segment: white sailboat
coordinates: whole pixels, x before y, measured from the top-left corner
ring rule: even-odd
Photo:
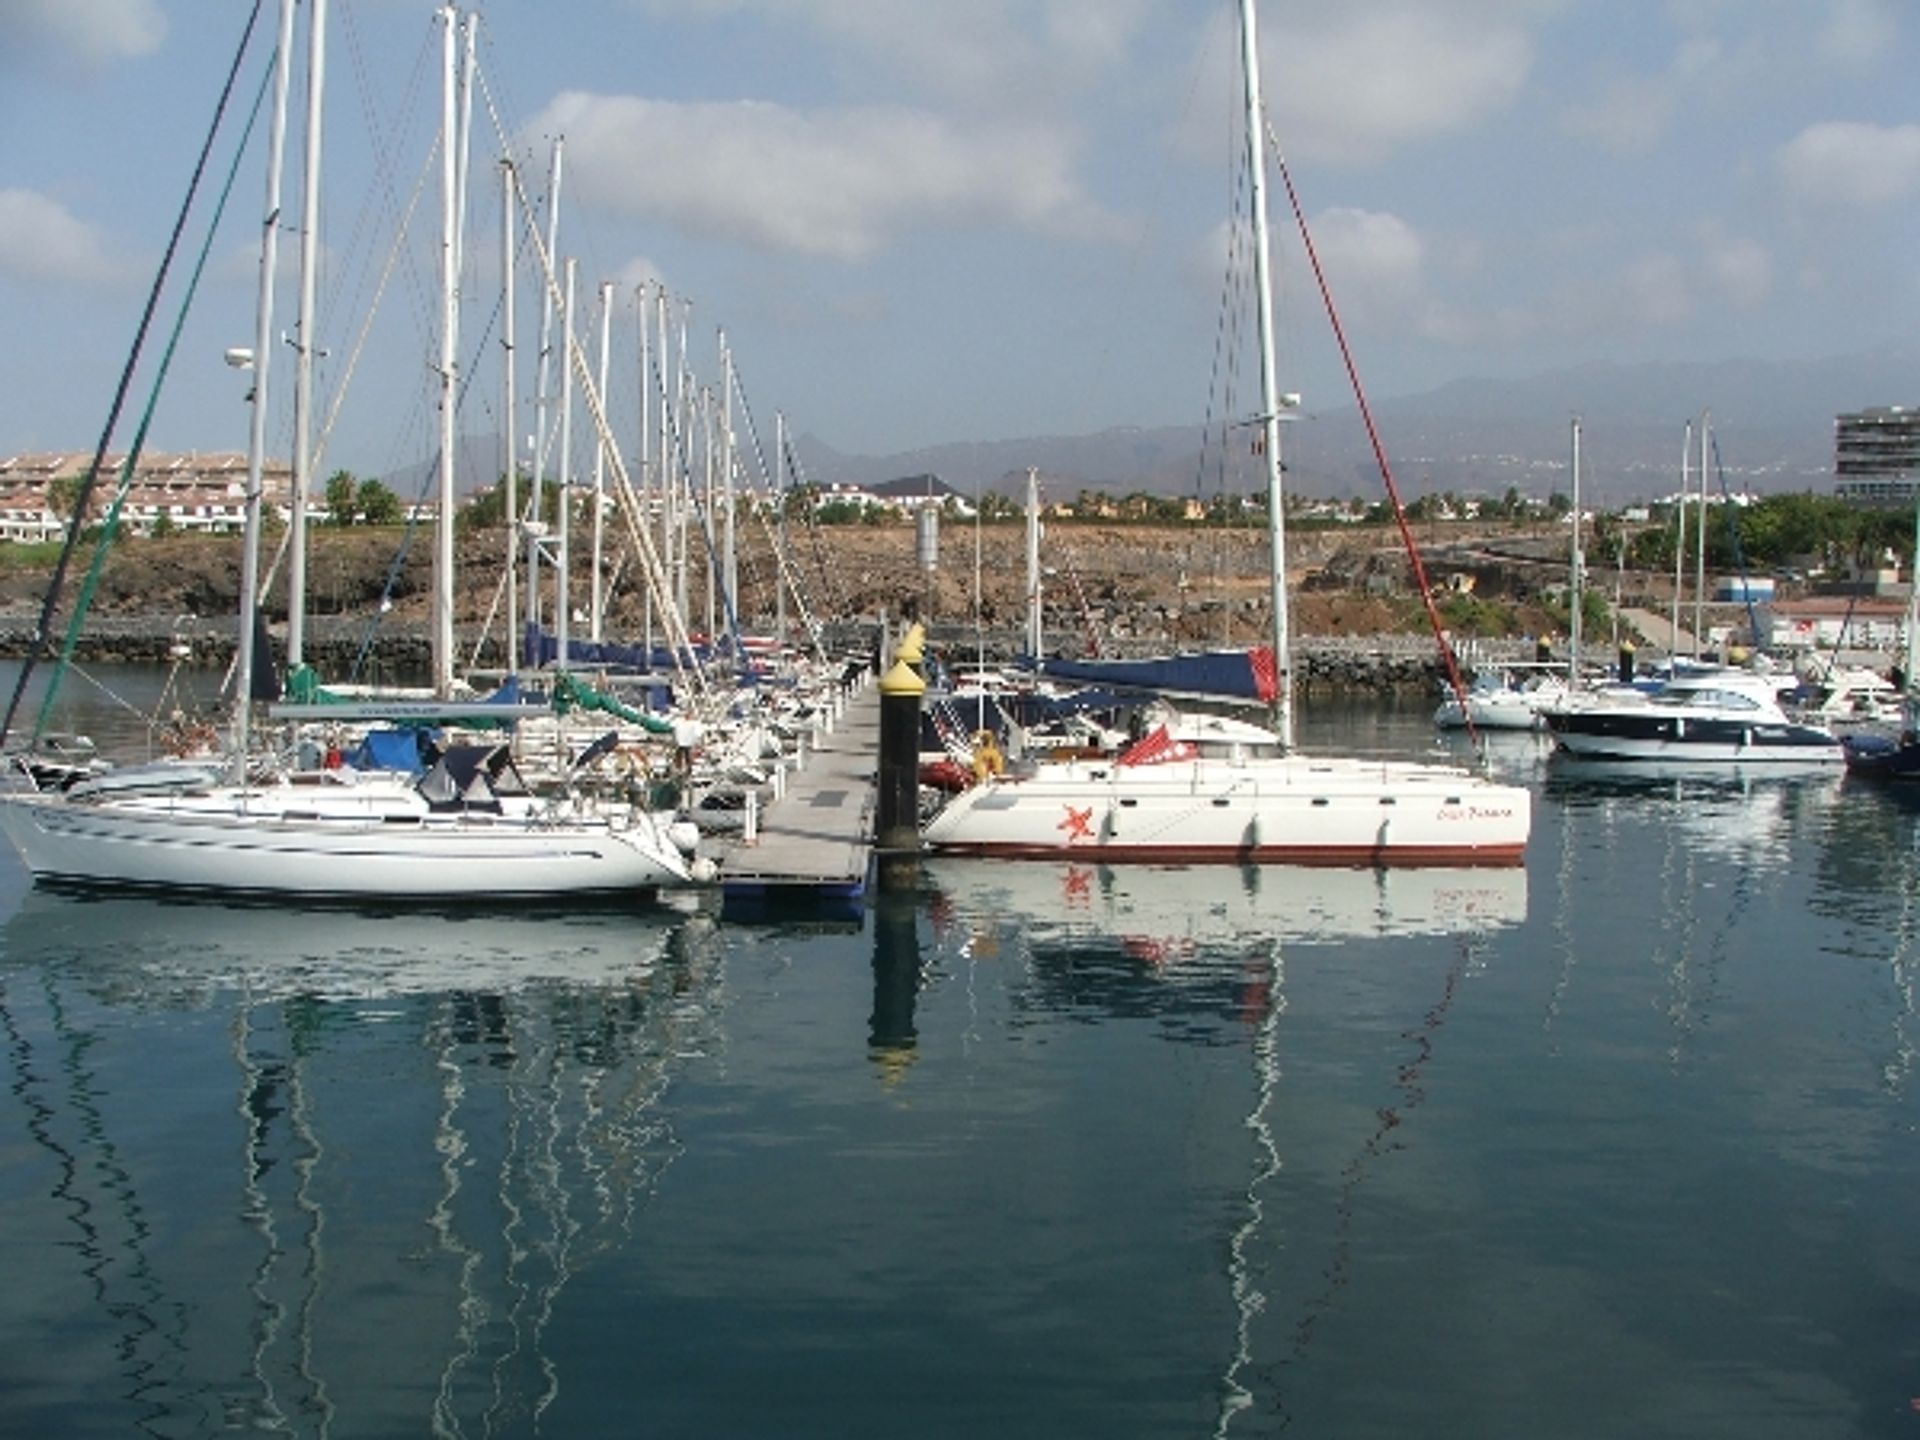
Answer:
[[[1280,400],[1275,379],[1261,113],[1253,0],[1241,0],[1244,93],[1251,179],[1252,242],[1262,389],[1261,435],[1266,471],[1271,565],[1272,646],[1278,672],[1272,729],[1212,716],[1178,716],[1113,761],[1074,761],[989,777],[952,797],[923,829],[924,842],[932,852],[1024,858],[1096,857],[1104,862],[1278,862],[1331,865],[1518,864],[1530,833],[1531,793],[1453,766],[1304,755],[1292,750],[1292,709],[1280,449]]]
[[[250,720],[266,389],[272,340],[274,261],[294,0],[282,0],[259,290],[233,750],[225,766],[164,765],[124,771],[56,793],[25,791],[0,796],[0,824],[36,880],[76,885],[229,895],[280,895],[333,901],[418,899],[469,902],[635,894],[693,883],[697,865],[671,825],[637,805],[574,794],[534,795],[520,782],[504,745],[451,749],[419,780],[334,770],[302,774],[251,774]],[[448,196],[455,192],[456,138],[450,122],[441,135]],[[444,10],[446,73],[451,97],[456,15]],[[457,247],[443,239],[443,285],[453,293]],[[439,520],[449,556],[454,510],[444,494]],[[435,586],[442,623],[451,606],[451,579]],[[452,650],[442,634],[435,667],[443,671]],[[449,203],[444,218],[451,233],[457,210]],[[453,324],[452,301],[443,306],[443,324]],[[452,404],[452,386],[442,385],[442,404]]]

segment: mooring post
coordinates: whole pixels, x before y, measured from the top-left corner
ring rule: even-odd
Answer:
[[[918,884],[919,821],[918,812],[918,767],[921,699],[926,685],[901,653],[892,668],[881,679],[878,777],[875,842],[882,888],[912,887]]]

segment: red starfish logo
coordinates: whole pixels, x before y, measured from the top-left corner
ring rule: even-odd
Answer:
[[[1092,823],[1093,807],[1089,806],[1084,809],[1076,809],[1070,805],[1066,805],[1066,818],[1055,827],[1066,832],[1067,843],[1072,844],[1078,840],[1093,840]]]
[[[1063,898],[1069,903],[1084,902],[1090,898],[1093,872],[1075,865],[1069,866],[1063,878]]]

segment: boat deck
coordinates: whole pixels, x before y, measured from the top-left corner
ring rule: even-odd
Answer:
[[[754,840],[727,836],[717,856],[726,910],[740,914],[829,912],[857,916],[864,900],[874,838],[880,717],[879,690],[870,684],[850,695],[832,730],[810,741],[804,767],[788,775],[783,794],[762,810]]]

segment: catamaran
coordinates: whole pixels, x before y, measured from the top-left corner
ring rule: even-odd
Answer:
[[[1270,549],[1274,727],[1199,713],[1169,719],[1112,761],[1076,761],[991,774],[949,799],[922,830],[932,852],[1026,858],[1097,857],[1104,861],[1263,862],[1333,865],[1519,864],[1530,833],[1531,793],[1457,766],[1302,754],[1293,749],[1280,436],[1282,401],[1276,386],[1262,123],[1253,0],[1241,0],[1241,60],[1251,184],[1250,209],[1262,404],[1257,423],[1265,470]]]

